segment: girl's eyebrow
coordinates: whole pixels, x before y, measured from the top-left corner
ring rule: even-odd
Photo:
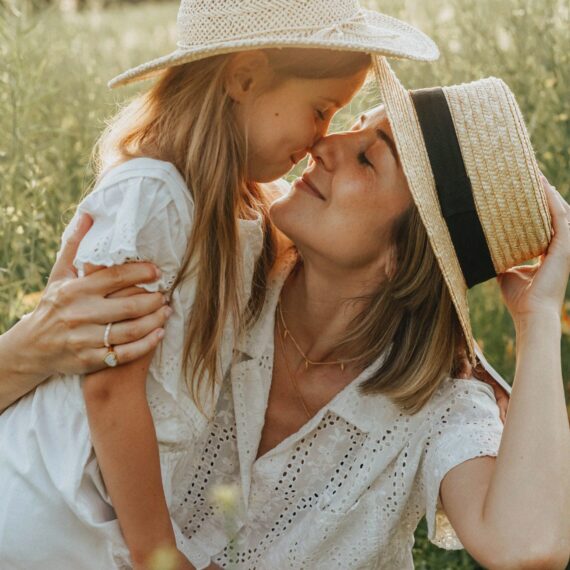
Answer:
[[[388,146],[398,166],[400,165],[399,157],[394,143],[392,139],[381,129],[377,127],[376,134],[379,139],[385,142]]]

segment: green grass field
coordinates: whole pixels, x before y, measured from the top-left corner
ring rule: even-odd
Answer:
[[[43,287],[58,248],[59,237],[77,202],[91,185],[90,153],[104,122],[134,92],[135,87],[110,93],[105,82],[130,66],[170,51],[175,43],[176,3],[164,2],[76,14],[56,11],[33,12],[25,0],[4,0],[0,2],[0,222],[0,333],[31,307]],[[490,75],[502,77],[514,90],[526,119],[541,167],[547,176],[567,198],[570,194],[570,57],[569,10],[567,0],[372,0],[364,3],[419,26],[436,40],[443,54],[438,63],[399,63],[395,66],[404,83],[411,88],[468,81]],[[514,374],[514,331],[494,281],[477,287],[470,295],[474,330],[491,363],[509,380]],[[416,568],[432,570],[479,568],[465,552],[446,553],[428,545],[423,526],[418,530],[415,550]],[[371,87],[335,119],[335,129],[348,126],[353,115],[377,102]],[[563,346],[564,378],[570,379],[570,318],[565,316]]]

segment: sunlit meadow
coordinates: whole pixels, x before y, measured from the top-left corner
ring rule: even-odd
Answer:
[[[26,0],[0,0],[0,235],[0,333],[37,302],[58,248],[59,238],[77,203],[93,181],[89,164],[92,147],[106,120],[137,88],[113,92],[107,90],[106,81],[128,67],[169,51],[175,43],[176,3],[160,2],[76,13],[52,8],[39,10]],[[435,39],[443,54],[437,63],[399,63],[395,65],[404,83],[411,88],[468,81],[493,74],[504,79],[516,94],[526,119],[542,170],[566,197],[570,196],[570,28],[568,0],[372,0],[364,3],[417,25]],[[502,304],[495,282],[488,282],[471,292],[472,319],[476,335],[493,365],[510,381],[514,373],[514,332],[510,318]],[[428,545],[423,526],[418,532],[415,553],[417,569],[469,569],[478,567],[465,552],[446,553]],[[355,114],[377,102],[373,89],[368,90],[335,120],[335,129],[347,127]],[[563,354],[564,378],[570,379],[570,300],[563,316]]]

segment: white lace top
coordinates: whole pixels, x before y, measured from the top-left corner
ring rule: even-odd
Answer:
[[[203,569],[211,560],[223,567],[246,569],[372,569],[401,570],[413,568],[412,551],[414,529],[426,513],[430,540],[448,550],[462,547],[444,513],[439,508],[438,498],[441,479],[453,467],[473,457],[498,454],[502,426],[492,388],[476,380],[448,379],[421,412],[409,418],[383,396],[362,396],[357,389],[374,368],[366,370],[297,432],[256,461],[272,377],[274,314],[281,288],[293,265],[293,256],[286,256],[275,270],[262,317],[239,348],[240,356],[223,387],[215,418],[196,445],[192,454],[178,466],[184,472],[184,484],[174,490],[172,513],[189,542],[191,559]],[[236,503],[232,507],[214,498],[220,485],[237,488]]]

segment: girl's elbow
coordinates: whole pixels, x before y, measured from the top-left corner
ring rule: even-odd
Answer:
[[[91,378],[85,378],[83,385],[83,394],[85,401],[88,406],[95,406],[93,405],[101,406],[109,403],[113,398],[113,390],[109,383],[103,380],[99,381],[95,376]]]
[[[538,544],[531,544],[531,540],[527,546],[507,555],[501,561],[496,561],[488,566],[489,570],[564,570],[567,568],[570,553],[565,549],[544,547]]]
[[[82,389],[86,405],[90,406],[105,407],[123,399],[127,396],[131,398],[136,396],[136,391],[144,391],[144,385],[138,390],[137,389],[137,383],[131,382],[127,378],[117,374],[112,371],[105,371],[88,376],[84,379]]]

